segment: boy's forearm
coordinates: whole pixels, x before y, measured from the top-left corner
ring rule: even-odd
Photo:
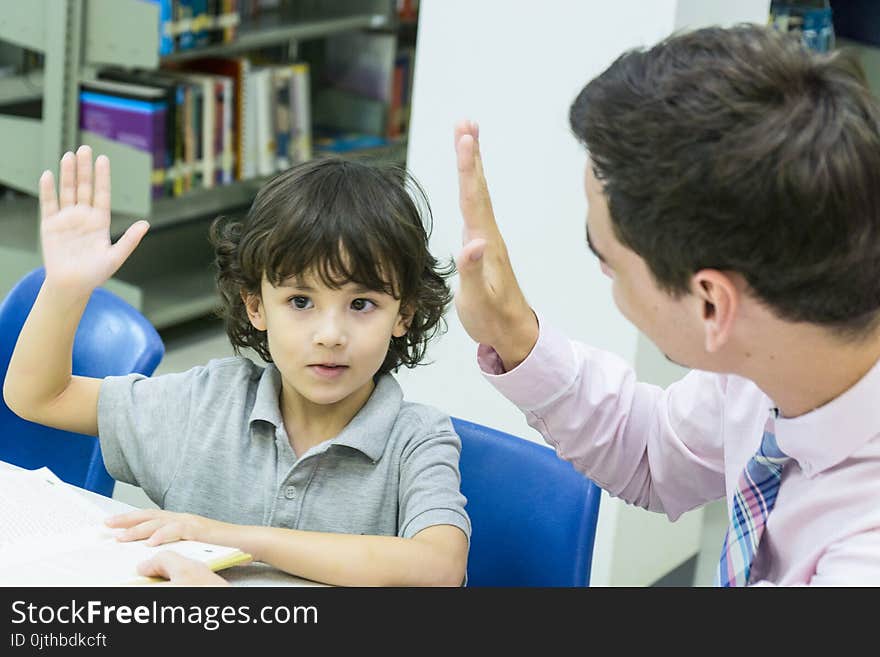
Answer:
[[[40,408],[51,403],[67,388],[71,380],[73,343],[76,330],[89,298],[90,293],[66,291],[45,283],[38,294],[33,307],[21,331],[11,358],[3,390],[4,398],[8,406],[18,414],[33,419],[39,415]]]
[[[295,530],[272,527],[244,526],[221,523],[212,534],[199,540],[234,546],[250,554],[253,558],[300,577],[329,584],[346,586],[460,586],[464,574],[463,565],[458,564],[453,556],[444,553],[440,548],[419,540],[399,537],[343,534]]]

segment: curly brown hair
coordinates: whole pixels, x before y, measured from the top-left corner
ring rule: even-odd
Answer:
[[[429,203],[423,189],[405,169],[395,165],[328,157],[308,161],[280,173],[260,189],[244,220],[220,216],[211,224],[210,239],[215,250],[216,280],[224,304],[220,312],[236,354],[242,346],[252,348],[267,362],[272,362],[265,331],[257,330],[249,320],[241,293],[260,295],[263,274],[274,286],[303,273],[314,273],[332,289],[353,282],[401,300],[401,313],[408,318],[408,331],[404,336],[391,338],[387,354],[377,374],[395,371],[402,365],[411,368],[423,362],[428,342],[445,329],[444,313],[453,296],[446,279],[454,273],[454,260],[443,266],[430,254],[428,246],[432,220]]]

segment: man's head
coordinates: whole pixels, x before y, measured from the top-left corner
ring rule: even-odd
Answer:
[[[676,302],[675,313],[697,303],[704,318],[717,311],[715,291],[733,304],[733,317],[743,300],[754,302],[782,321],[814,323],[845,340],[857,340],[876,328],[880,297],[880,108],[867,90],[859,67],[838,53],[826,56],[810,53],[795,38],[755,25],[728,29],[710,28],[669,38],[649,50],[627,52],[582,90],[570,109],[571,128],[589,151],[590,238],[598,250],[614,251],[615,296],[624,313],[651,336],[652,303]],[[644,279],[622,269],[641,261],[646,273]],[[608,227],[600,226],[604,209]],[[695,360],[683,351],[682,360]]]

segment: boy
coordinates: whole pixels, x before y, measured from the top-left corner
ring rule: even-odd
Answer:
[[[99,155],[92,170],[92,151],[85,146],[61,159],[59,200],[50,171],[40,177],[41,237],[47,277],[17,342],[3,390],[8,407],[29,420],[99,437],[107,469],[116,479],[141,486],[164,511],[140,511],[111,518],[110,526],[125,528],[119,540],[147,539],[153,545],[185,538],[235,546],[264,562],[301,577],[336,585],[460,585],[464,579],[470,527],[459,488],[459,441],[447,416],[429,407],[403,402],[401,390],[390,373],[402,364],[412,367],[422,360],[427,342],[439,329],[450,294],[442,272],[428,252],[426,232],[402,171],[335,159],[314,160],[279,174],[260,190],[244,222],[220,219],[212,227],[228,334],[235,348],[253,347],[267,363],[265,369],[242,357],[219,359],[184,373],[148,378],[138,375],[100,379],[71,376],[72,337],[90,294],[119,268],[147,232],[147,222],[135,222],[115,244],[110,244],[110,171],[108,158]],[[189,582],[212,583],[221,579],[197,570]]]
[[[696,369],[665,390],[635,381],[634,372],[616,356],[565,338],[536,316],[520,290],[495,219],[482,170],[476,126],[465,122],[457,127],[456,141],[465,232],[456,305],[464,327],[479,344],[478,361],[488,380],[520,408],[558,453],[616,497],[671,517],[726,495],[732,522],[719,559],[718,585],[880,585],[880,286],[880,110],[857,67],[838,54],[812,55],[797,40],[754,25],[729,29],[711,28],[671,37],[649,50],[627,52],[584,88],[570,108],[570,127],[590,152],[584,178],[588,201],[587,242],[611,281],[615,304],[673,360]]]

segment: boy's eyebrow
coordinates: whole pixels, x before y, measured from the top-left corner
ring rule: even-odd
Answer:
[[[287,279],[281,283],[278,287],[291,288],[308,292],[314,292],[315,288],[297,279]],[[378,293],[380,292],[361,284],[359,284],[350,291],[355,294]]]
[[[596,248],[592,241],[590,236],[589,227],[587,227],[586,234],[586,239],[587,245],[591,252],[602,262],[607,264],[607,261],[602,255]]]

